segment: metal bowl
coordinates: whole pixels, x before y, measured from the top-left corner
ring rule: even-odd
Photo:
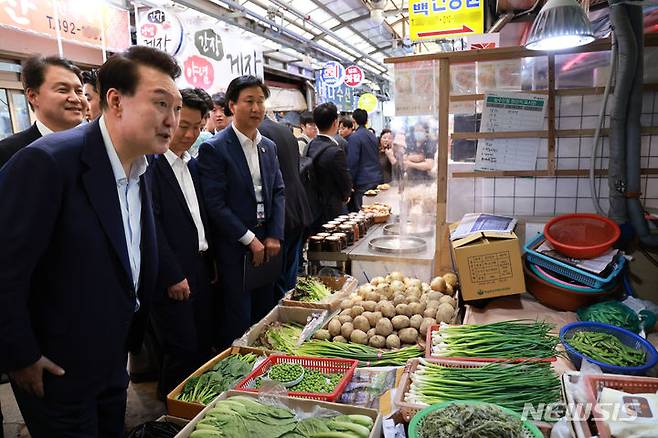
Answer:
[[[413,223],[408,223],[407,228],[405,231],[405,236],[428,237],[434,234],[434,227],[424,228],[417,228]],[[391,223],[384,225],[383,232],[384,235],[400,235],[400,223]]]
[[[427,247],[425,240],[417,237],[411,236],[389,235],[385,236],[373,238],[369,242],[369,248],[374,251],[378,252],[394,254],[413,254],[425,251]]]

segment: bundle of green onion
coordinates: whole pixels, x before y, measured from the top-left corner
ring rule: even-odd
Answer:
[[[306,302],[318,302],[332,295],[332,291],[320,281],[312,277],[304,277],[299,279],[292,293],[291,298],[292,300]]]
[[[336,342],[316,340],[312,340],[306,342],[296,349],[295,354],[302,356],[354,359],[359,360],[359,366],[402,366],[410,359],[423,356],[423,351],[416,346],[411,346],[395,350],[385,351],[361,344]]]
[[[432,332],[432,356],[439,357],[468,357],[513,359],[514,358],[548,358],[557,356],[556,346],[561,342],[558,336],[551,335],[550,331],[554,328],[552,324],[530,320],[513,320],[487,324],[449,325],[442,323],[439,331]]]
[[[495,363],[469,368],[461,368],[446,366],[420,359],[420,363],[411,377],[412,383],[410,389],[405,395],[405,400],[410,403],[427,405],[456,400],[469,400],[493,403],[510,409],[521,414],[527,402],[533,405],[556,402],[561,398],[560,380],[549,363],[543,362]]]

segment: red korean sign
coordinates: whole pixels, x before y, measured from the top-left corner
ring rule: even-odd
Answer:
[[[347,86],[352,87],[356,87],[362,84],[364,78],[364,74],[362,69],[356,65],[352,65],[345,69],[345,77],[344,82]]]
[[[208,88],[214,83],[214,69],[212,63],[205,58],[194,55],[187,58],[184,62],[184,74],[185,78],[189,84],[197,88]]]

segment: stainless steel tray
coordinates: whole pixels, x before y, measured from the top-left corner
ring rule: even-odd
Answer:
[[[411,236],[388,235],[386,236],[378,237],[374,238],[369,241],[369,248],[374,251],[383,253],[398,254],[411,254],[423,252],[427,247],[425,240],[417,237]]]
[[[428,237],[434,235],[434,228],[417,229],[412,223],[408,223],[407,229],[405,235],[405,236]],[[399,223],[392,223],[384,225],[383,234],[386,235],[400,235],[400,228]]]

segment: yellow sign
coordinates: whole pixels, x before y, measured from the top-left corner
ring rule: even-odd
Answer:
[[[428,40],[473,35],[483,33],[484,10],[484,0],[409,0],[409,9],[410,36],[413,41]]]
[[[370,113],[376,111],[378,101],[375,95],[371,93],[365,93],[360,95],[358,101],[358,108],[362,109]]]

